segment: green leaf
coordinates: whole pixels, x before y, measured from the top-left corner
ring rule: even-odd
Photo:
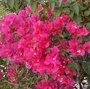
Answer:
[[[90,75],[90,62],[84,62],[83,64],[83,68],[85,72],[89,75]]]
[[[76,16],[78,15],[74,16],[74,18],[73,18],[75,22],[78,22],[76,23],[80,24],[82,20],[81,16]]]
[[[84,12],[84,14],[85,16],[89,16],[90,14],[90,10],[88,10]]]
[[[79,16],[79,4],[77,4],[73,6],[73,9],[76,15]]]
[[[77,0],[68,0],[69,3],[72,3],[76,1]]]
[[[29,4],[30,6],[31,0],[26,0],[27,4]]]
[[[82,11],[86,9],[87,7],[80,5],[80,10],[82,10]]]
[[[86,24],[87,29],[90,30],[90,22]]]
[[[37,4],[38,3],[34,2],[31,4],[31,8],[34,13],[36,10]]]
[[[39,1],[40,4],[45,5],[47,4],[45,2],[41,0],[42,1]]]
[[[59,0],[58,2],[58,6],[61,7],[62,1],[63,0]]]
[[[69,69],[74,70],[78,70],[79,68],[78,64],[76,63],[69,63],[68,65]]]
[[[14,6],[14,0],[9,0],[8,3],[9,6],[12,10]]]
[[[65,8],[66,6],[66,8],[70,6],[70,3],[64,3],[66,4],[62,4],[62,8]]]
[[[19,10],[19,5],[20,7],[19,2],[15,1],[15,2],[14,6],[15,10]]]
[[[69,8],[65,8],[65,12],[68,14],[70,14],[70,9]]]
[[[61,12],[60,8],[59,8],[55,10],[55,16],[59,16],[61,13]]]
[[[55,4],[54,2],[50,4],[50,8],[53,10],[54,10]]]
[[[55,0],[48,0],[50,3],[55,2],[57,1]]]
[[[74,13],[75,12],[71,12],[69,15],[71,19],[72,18],[73,20]]]
[[[0,62],[4,62],[4,60],[0,58]]]

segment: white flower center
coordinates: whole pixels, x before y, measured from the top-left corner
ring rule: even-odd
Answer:
[[[18,50],[20,48],[18,45]]]
[[[52,59],[55,60],[55,58]]]
[[[78,27],[74,26],[75,29],[78,29],[76,28]]]
[[[60,81],[61,83],[63,80],[63,78],[61,78]]]
[[[35,55],[38,53],[34,52],[34,56]]]
[[[76,52],[80,53],[82,51],[79,50]]]

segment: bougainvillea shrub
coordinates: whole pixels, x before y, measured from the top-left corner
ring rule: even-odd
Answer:
[[[29,73],[28,72],[32,71],[32,75],[37,74],[39,74],[37,81],[33,84],[35,89],[73,89],[73,86],[75,82],[77,82],[81,83],[78,78],[80,73],[79,62],[78,63],[73,60],[74,59],[78,59],[78,57],[83,58],[81,63],[86,63],[85,56],[90,54],[90,40],[84,41],[82,38],[90,35],[90,33],[85,26],[81,26],[78,24],[72,21],[72,20],[68,15],[64,14],[55,18],[56,19],[51,19],[54,14],[54,12],[49,8],[45,13],[44,19],[39,12],[44,8],[40,5],[38,7],[38,13],[33,13],[28,5],[25,9],[26,10],[20,10],[18,14],[14,13],[11,13],[3,17],[0,21],[0,57],[7,61],[7,66],[4,72],[0,72],[0,77],[1,79],[4,74],[5,78],[11,83],[14,84],[18,84],[19,80],[23,78],[24,75],[26,77],[28,77]],[[25,66],[25,71],[23,72],[23,77],[18,74],[22,72],[20,68],[24,66]],[[26,82],[30,80],[28,78]]]

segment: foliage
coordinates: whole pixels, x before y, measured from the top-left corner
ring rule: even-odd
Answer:
[[[38,4],[42,4],[43,5],[45,10],[48,9],[49,6],[53,11],[54,9],[55,15],[54,15],[55,17],[60,15],[62,13],[67,13],[72,19],[78,23],[83,25],[83,24],[87,26],[88,29],[90,29],[90,24],[89,26],[90,22],[90,1],[88,0],[1,0],[1,3],[7,8],[11,11],[13,12],[17,12],[21,9],[24,9],[26,5],[30,5],[32,9],[34,12],[38,10],[37,9]]]
[[[0,4],[0,18],[1,18],[5,15],[9,13],[10,13],[10,11],[6,9],[3,5]]]

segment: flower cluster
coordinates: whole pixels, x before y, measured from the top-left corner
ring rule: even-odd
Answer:
[[[7,15],[0,20],[0,57],[5,58],[6,58],[10,61],[16,64],[24,64],[28,70],[31,69],[35,73],[40,73],[40,74],[42,77],[45,73],[52,76],[53,79],[57,79],[59,80],[61,84],[67,84],[71,86],[73,86],[73,80],[72,76],[76,74],[74,70],[70,70],[67,65],[71,62],[70,58],[63,56],[70,52],[72,53],[67,56],[74,56],[72,57],[79,56],[83,56],[85,53],[86,52],[90,53],[90,42],[87,42],[83,43],[83,41],[78,39],[78,35],[79,37],[83,36],[87,36],[89,34],[88,30],[84,27],[81,28],[80,26],[70,20],[70,19],[67,15],[63,14],[62,15],[57,17],[52,21],[46,19],[45,21],[42,21],[40,17],[40,14],[37,13],[33,14],[32,13],[29,7],[26,7],[25,10],[21,10],[18,14],[12,13]],[[66,30],[64,31],[68,31],[71,35],[71,39],[69,41],[67,38],[63,38],[63,39],[59,36],[63,35],[64,28],[64,26]],[[10,70],[6,72],[8,72],[13,76],[13,69],[8,69]],[[59,89],[57,88],[57,84],[54,86],[53,83],[51,83],[52,87],[55,87],[55,88],[49,88],[52,89]],[[11,77],[9,74],[7,77],[14,78],[13,80],[16,79],[15,77]],[[49,87],[45,81],[45,85],[47,88],[47,86]],[[36,88],[39,89],[45,89],[43,88]],[[43,83],[43,79],[41,82]],[[39,6],[40,8],[42,7],[40,6]]]
[[[86,52],[90,53],[89,51],[90,49],[90,45],[89,47],[90,43],[88,40],[88,42],[84,42],[80,39],[81,37],[89,35],[89,31],[87,30],[85,26],[81,27],[77,24],[74,22],[69,22],[67,26],[66,27],[67,31],[72,35],[72,39],[68,41],[69,45],[69,49],[68,50],[73,54],[71,55],[75,57],[78,56],[84,56],[85,55],[85,51]],[[88,49],[87,50],[87,48],[88,48]]]
[[[56,80],[51,79],[47,80],[44,80],[44,79],[40,81],[36,84],[36,89],[73,89],[73,87],[69,85],[63,85],[61,86],[60,82]],[[70,82],[72,82],[71,80]]]
[[[77,24],[76,23],[71,21],[71,23],[70,21],[66,27],[67,31],[68,31],[72,34],[76,36],[81,36],[79,37],[83,36],[87,36],[89,33],[84,25],[82,28]]]
[[[44,80],[42,80],[36,84],[36,89],[49,89],[47,88],[52,89],[58,89],[59,87],[58,88],[59,84],[58,86],[59,83],[54,80],[47,80],[49,81],[42,79]]]

